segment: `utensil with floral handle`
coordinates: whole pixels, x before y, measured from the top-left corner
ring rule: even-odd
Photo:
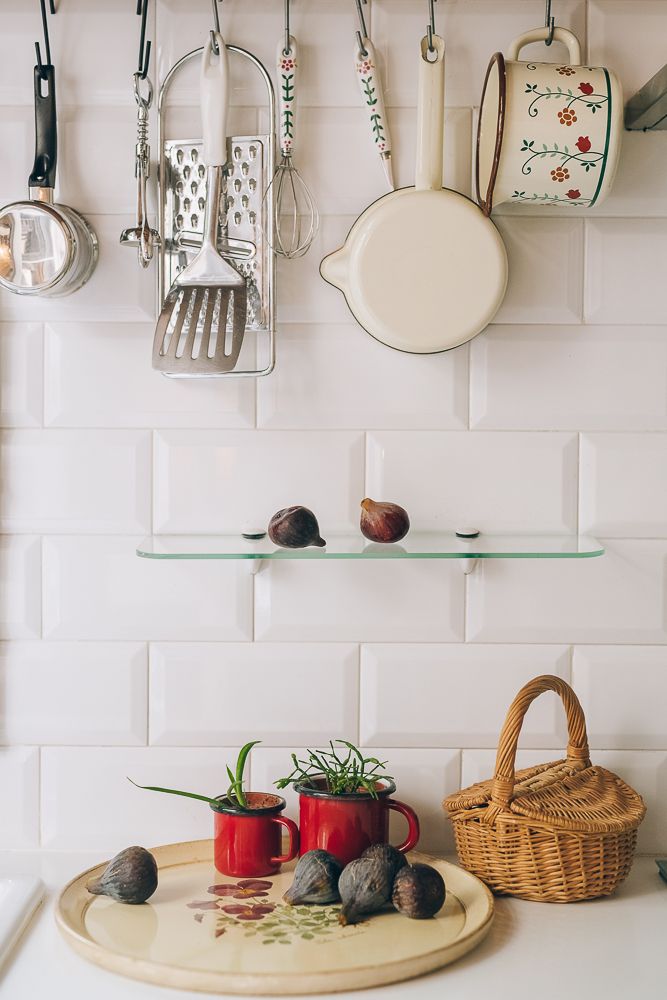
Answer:
[[[368,114],[371,138],[375,148],[379,155],[388,185],[391,190],[395,189],[392,161],[391,138],[389,123],[386,115],[382,82],[374,46],[368,37],[363,37],[359,46],[358,39],[355,45],[355,69],[360,89]]]

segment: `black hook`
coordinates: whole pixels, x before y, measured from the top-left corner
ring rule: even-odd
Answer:
[[[36,57],[41,79],[46,79],[46,71],[47,67],[51,66],[51,55],[47,16],[46,13],[46,0],[40,0],[41,15],[43,28],[46,63],[42,61],[41,51],[39,42],[35,42]],[[52,15],[56,15],[55,0],[49,0],[49,10]]]
[[[222,0],[212,0],[214,23],[214,30],[211,31],[211,43],[213,50],[216,55],[220,55],[216,38],[216,34],[220,34],[220,23],[218,7],[218,3],[222,3]]]
[[[550,46],[554,40],[555,22],[555,17],[551,15],[551,8],[552,0],[546,0],[545,27],[549,29],[549,33],[547,39],[545,39],[545,45]]]
[[[140,79],[144,81],[147,77],[150,62],[151,48],[151,40],[146,41],[146,31],[149,0],[137,0],[137,5],[136,14],[141,17],[140,40],[139,47],[138,68],[137,72]]]
[[[436,32],[435,19],[434,4],[437,0],[429,0],[429,23],[427,27],[428,49],[432,54],[435,50],[433,43],[433,38]]]
[[[284,44],[283,53],[286,57],[290,55],[291,50],[290,39],[290,0],[285,0],[284,10],[285,8],[284,19],[285,40]]]
[[[367,0],[356,0],[357,9],[361,30],[356,32],[360,55],[365,58],[369,55],[362,41],[369,36],[368,35],[362,4],[367,4]]]

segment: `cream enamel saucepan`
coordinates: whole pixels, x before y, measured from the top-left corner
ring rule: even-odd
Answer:
[[[449,350],[473,338],[491,322],[503,299],[507,282],[507,255],[498,230],[475,203],[462,194],[442,187],[444,108],[444,40],[434,34],[432,51],[425,36],[420,51],[416,185],[391,192],[369,206],[353,225],[342,248],[326,257],[319,266],[323,279],[341,290],[357,322],[373,337],[388,346],[409,353],[434,353]]]

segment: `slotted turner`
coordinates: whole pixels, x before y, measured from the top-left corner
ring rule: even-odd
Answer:
[[[165,300],[156,328],[153,347],[153,368],[173,377],[215,377],[232,371],[237,363],[244,337],[247,312],[247,295],[246,280],[217,250],[219,213],[224,167],[227,161],[227,128],[229,75],[227,47],[221,34],[211,32],[202,54],[200,85],[204,160],[207,165],[207,188],[204,221],[203,243],[195,258],[178,274]]]

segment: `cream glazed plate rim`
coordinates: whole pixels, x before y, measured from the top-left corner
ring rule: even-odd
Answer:
[[[329,961],[326,949],[334,948],[335,968],[308,968],[289,966],[290,949],[254,949],[260,965],[274,955],[278,967],[260,971],[175,964],[112,947],[97,940],[88,926],[89,911],[95,906],[93,916],[108,915],[117,905],[104,897],[90,896],[84,886],[105,869],[106,862],[79,874],[64,887],[57,902],[55,916],[59,929],[71,947],[86,959],[115,973],[160,985],[205,992],[284,995],[334,992],[378,986],[405,980],[436,970],[454,961],[479,944],[490,928],[494,911],[493,897],[487,887],[472,874],[445,860],[413,852],[409,860],[431,863],[443,873],[449,894],[440,918],[433,921],[413,921],[397,913],[383,913],[356,927],[332,929],[329,941],[295,942],[302,958],[305,948],[315,947],[311,954]],[[199,880],[201,886],[212,879],[221,882],[225,877],[213,871],[213,840],[166,845],[152,849],[161,874],[171,871],[175,882],[193,865],[210,865]],[[360,944],[365,956],[387,935],[399,933],[406,954],[387,962],[380,949],[377,961],[341,967],[340,958]],[[207,913],[195,916],[191,908],[187,917],[200,921],[196,926],[177,914],[179,938],[183,931],[202,934],[196,952],[208,948],[210,956],[220,945],[205,934],[204,924],[214,915]],[[132,919],[150,916],[157,927],[160,902],[164,920],[165,902],[158,899],[158,887],[155,907],[122,907]],[[274,882],[280,895],[291,882],[293,863],[283,867],[282,875],[266,877]],[[231,921],[234,930],[222,944],[245,941],[235,931],[241,921]],[[425,933],[441,942],[435,947],[418,947]],[[262,924],[242,925],[257,933],[252,942],[262,943]],[[178,899],[167,893],[167,903],[187,907],[187,894]],[[365,938],[348,944],[344,938],[364,934]],[[316,914],[334,907],[308,907]],[[248,955],[255,945],[243,943]],[[194,894],[200,896],[207,891],[199,887]],[[411,939],[415,942],[414,954],[409,952]],[[231,920],[217,912],[215,919]],[[454,927],[444,929],[447,917]]]

